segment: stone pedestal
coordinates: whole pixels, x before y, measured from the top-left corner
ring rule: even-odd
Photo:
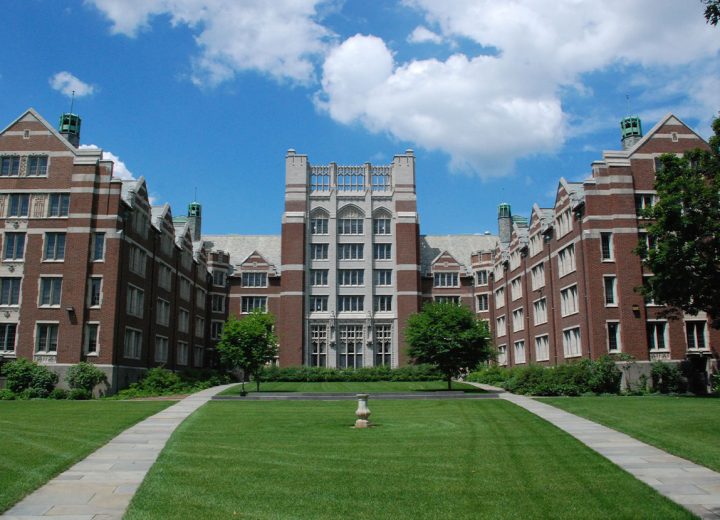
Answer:
[[[371,413],[367,405],[369,394],[357,394],[358,402],[358,407],[355,414],[358,419],[356,420],[355,424],[355,428],[367,428],[371,425],[368,419]]]

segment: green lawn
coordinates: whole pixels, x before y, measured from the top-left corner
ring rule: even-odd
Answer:
[[[388,393],[422,391],[430,392],[447,390],[447,382],[443,381],[405,382],[376,382],[269,382],[261,383],[260,392],[287,392],[310,393]],[[452,389],[476,393],[485,393],[481,389],[464,383],[452,382]],[[241,384],[223,391],[220,395],[239,395],[241,391]],[[255,382],[245,383],[246,392],[256,392]]]
[[[173,402],[70,401],[55,401],[37,400],[33,401],[0,401],[0,512],[4,511],[30,492],[88,455],[125,429],[168,406]]]
[[[669,452],[720,472],[720,469],[720,400],[715,398],[649,396],[623,397],[590,397],[548,398],[541,401],[625,433],[635,438]]]
[[[307,402],[217,401],[208,403],[185,421],[176,431],[132,501],[125,520],[164,518],[336,519],[340,518],[447,519],[526,519],[695,518],[557,428],[507,401],[484,400],[369,401],[375,428],[360,430],[353,429],[355,403],[340,401]]]

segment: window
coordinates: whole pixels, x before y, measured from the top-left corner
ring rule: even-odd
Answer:
[[[8,217],[27,217],[29,214],[29,194],[10,194],[9,197]]]
[[[338,234],[345,235],[359,235],[363,234],[363,218],[341,218],[337,220],[338,224]]]
[[[364,271],[360,269],[339,269],[338,274],[339,286],[364,286]]]
[[[142,331],[135,329],[126,327],[124,341],[124,357],[130,359],[140,359],[142,350]]]
[[[178,313],[178,323],[177,327],[179,332],[184,333],[189,333],[189,312],[184,309],[180,309]]]
[[[66,233],[47,232],[49,233],[45,233],[45,237],[44,260],[50,260],[59,261],[64,260],[66,237]]]
[[[141,289],[132,285],[129,285],[127,291],[127,314],[140,318],[142,318],[144,313],[144,291]]]
[[[567,247],[559,251],[558,256],[558,265],[559,277],[562,277],[576,270],[575,251],[574,244],[572,244]]]
[[[91,253],[91,257],[93,261],[101,261],[104,259],[105,245],[105,232],[93,232],[92,235]]]
[[[513,332],[516,332],[524,330],[524,313],[522,308],[513,311],[512,315],[513,325]]]
[[[563,349],[565,358],[577,357],[581,355],[581,350],[580,331],[579,327],[574,328],[563,331]]]
[[[40,277],[40,289],[39,306],[59,306],[61,301],[62,283],[62,277]]]
[[[520,251],[516,249],[516,250],[511,253],[510,255],[509,262],[509,266],[510,270],[514,270],[520,267],[521,260],[521,256]]]
[[[353,243],[349,244],[338,244],[338,252],[337,254],[338,260],[362,260],[364,251],[363,244]]]
[[[191,271],[192,267],[192,252],[185,250],[180,251],[180,263],[182,268],[187,272]]]
[[[364,167],[342,167],[338,167],[336,178],[336,186],[338,191],[362,191],[364,188]]]
[[[531,269],[531,286],[533,290],[537,290],[545,286],[544,264],[540,263]]]
[[[177,361],[178,365],[186,366],[188,363],[188,356],[189,352],[188,343],[180,341],[177,344]]]
[[[460,297],[458,296],[435,296],[433,300],[437,303],[446,304],[450,304],[459,305],[460,303]]]
[[[204,318],[196,316],[195,327],[195,336],[201,338],[205,336],[205,322]]]
[[[242,287],[267,287],[267,273],[261,272],[244,272],[241,279]]]
[[[607,345],[609,353],[613,353],[620,352],[621,348],[620,337],[620,323],[615,321],[606,321],[607,339]]]
[[[605,306],[617,306],[616,286],[616,276],[603,276]]]
[[[652,275],[643,275],[643,286],[644,290],[649,290],[651,286],[652,280]],[[651,295],[644,295],[644,301],[646,305],[651,306],[657,305]]]
[[[374,284],[377,286],[392,286],[392,270],[384,269],[374,270]]]
[[[516,301],[522,297],[522,281],[519,276],[511,281],[511,297],[512,301]]]
[[[188,279],[184,278],[180,278],[179,284],[179,288],[180,288],[179,292],[181,299],[186,300],[184,301],[190,302],[191,292],[191,283]]]
[[[364,310],[364,296],[340,296],[338,302],[339,300],[339,311],[344,312],[355,312]]]
[[[167,362],[168,358],[168,338],[161,336],[156,336],[155,341],[155,356],[154,358],[155,362],[159,362],[163,363]]]
[[[35,351],[45,353],[57,353],[58,337],[58,324],[38,323],[36,327],[36,334]]]
[[[548,322],[547,313],[547,303],[545,298],[543,298],[538,300],[533,303],[534,313],[534,325],[540,325]]]
[[[496,319],[496,333],[497,337],[500,337],[506,335],[506,320],[505,316],[501,316]]]
[[[548,335],[543,335],[535,338],[535,347],[536,361],[545,361],[549,360],[549,339]]]
[[[567,209],[559,215],[556,219],[556,224],[558,232],[557,234],[558,238],[562,237],[568,234],[572,229],[572,219],[570,209]]]
[[[325,367],[327,363],[326,359],[327,355],[327,325],[311,325],[310,330],[310,365],[312,366]]]
[[[372,167],[372,191],[386,191],[391,189],[391,166],[379,166],[377,167]]]
[[[136,206],[132,213],[132,229],[145,239],[148,235],[149,221],[148,215],[144,213],[140,207]]]
[[[374,260],[391,260],[391,244],[386,244],[374,244],[373,250],[374,252]]]
[[[640,245],[645,247],[647,251],[654,250],[656,247],[656,240],[654,236],[649,234],[645,231],[639,231],[638,234]]]
[[[392,328],[390,324],[375,325],[375,366],[391,366],[392,350]]]
[[[499,346],[498,347],[498,354],[497,359],[499,366],[503,366],[507,365],[507,349],[506,345],[501,345]]]
[[[609,261],[613,260],[614,255],[613,246],[613,242],[612,233],[604,232],[600,234],[601,244],[601,259],[604,261]]]
[[[194,347],[193,358],[194,366],[197,367],[201,367],[203,363],[203,347],[201,346],[196,346]]]
[[[88,290],[87,305],[90,307],[100,307],[102,303],[102,277],[91,277],[88,282]]]
[[[164,229],[160,239],[161,250],[164,255],[171,258],[173,251],[174,239],[170,232],[166,229]]]
[[[324,269],[325,270],[319,270],[315,269],[311,271],[311,286],[328,286],[328,270]]]
[[[379,295],[374,297],[374,312],[388,312],[392,311],[392,296],[388,295]]]
[[[503,287],[499,288],[495,291],[495,306],[496,308],[500,308],[504,307],[505,303],[505,292]]]
[[[525,341],[518,341],[514,343],[515,364],[523,364],[526,362],[525,345]]]
[[[70,194],[64,193],[51,193],[49,199],[48,217],[67,217],[69,212]]]
[[[543,248],[543,236],[539,233],[537,233],[530,238],[529,245],[529,256],[532,257],[541,252]]]
[[[706,333],[706,321],[695,320],[697,321],[685,321],[686,330],[687,348],[689,350],[707,350]]]
[[[32,156],[28,157],[27,164],[27,169],[26,176],[43,176],[47,175],[48,156],[44,155],[38,156]]]
[[[654,206],[655,202],[656,195],[651,193],[641,193],[639,194],[635,194],[635,207],[637,215],[642,216],[644,211],[650,209]]]
[[[486,270],[480,270],[475,272],[475,282],[476,286],[484,286],[488,285],[488,271]]]
[[[5,244],[3,256],[4,260],[20,260],[24,259],[24,256],[26,233],[19,233],[7,232],[5,235]]]
[[[311,191],[330,191],[330,181],[329,168],[326,166],[321,166],[319,167],[313,167],[311,173]]]
[[[459,274],[456,272],[435,272],[434,275],[434,287],[459,287]]]
[[[13,323],[0,323],[0,352],[14,352],[15,350],[17,324]]]
[[[504,275],[504,268],[502,263],[499,263],[494,266],[493,271],[493,276],[496,282],[502,279]]]
[[[328,308],[328,296],[310,296],[310,312],[327,312]]]
[[[249,313],[257,309],[264,311],[268,310],[267,309],[267,297],[263,296],[242,296],[242,302],[241,309],[242,313]]]
[[[362,367],[363,338],[363,331],[364,327],[361,325],[340,325],[339,330],[338,362],[339,368],[358,368]]]
[[[328,260],[328,244],[311,244],[311,260]]]
[[[489,295],[487,294],[480,294],[482,295],[477,295],[476,299],[477,301],[477,311],[485,311],[489,310]]]
[[[328,235],[328,221],[327,217],[320,217],[318,218],[311,218],[310,223],[311,230],[311,234],[316,235]]]
[[[20,157],[18,156],[2,156],[0,159],[0,176],[19,176]]]
[[[18,277],[2,277],[0,280],[0,305],[19,305],[19,301],[21,282],[22,278]]]
[[[221,338],[224,322],[220,321],[212,321],[211,326],[210,333],[211,339],[216,339],[216,340]]]
[[[170,302],[164,299],[158,298],[156,305],[156,324],[164,326],[169,326],[170,320]]]
[[[218,270],[214,270],[213,273],[213,285],[223,287],[227,286],[226,285],[226,275],[225,271]]]
[[[221,313],[225,313],[225,296],[221,295],[213,294],[211,301],[212,312]]]
[[[169,292],[172,288],[172,272],[170,268],[163,264],[160,264],[158,274],[158,286]]]
[[[206,305],[207,294],[206,291],[200,288],[196,288],[196,307],[200,310],[204,310]]]
[[[391,235],[391,218],[373,218],[373,231],[375,235]]]
[[[147,260],[146,262],[146,253],[141,249],[135,245],[131,245],[129,249],[129,267],[130,271],[140,276],[145,276]]]
[[[567,288],[560,291],[561,299],[561,316],[564,317],[578,312],[578,290],[576,285]]]
[[[648,321],[646,325],[648,348],[651,351],[662,351],[667,350],[667,340],[666,336],[667,332],[666,321]]]

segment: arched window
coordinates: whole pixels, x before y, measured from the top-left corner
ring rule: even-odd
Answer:
[[[362,211],[355,206],[346,206],[338,213],[338,234],[345,235],[363,235],[363,229],[364,215]]]
[[[373,233],[376,235],[388,235],[392,233],[391,228],[391,214],[387,209],[382,208],[375,211],[373,215]]]
[[[328,230],[329,214],[324,210],[320,209],[312,212],[310,220],[310,231],[312,235],[328,235]]]

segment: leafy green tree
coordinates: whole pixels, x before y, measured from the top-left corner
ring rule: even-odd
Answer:
[[[241,368],[245,374],[251,374],[255,380],[258,392],[260,387],[260,374],[264,366],[273,360],[277,354],[277,337],[274,332],[274,316],[261,310],[257,309],[241,320],[231,316],[224,325],[220,341],[216,347],[223,363],[232,368]],[[245,391],[243,376],[242,390]]]
[[[703,310],[710,317],[714,328],[720,328],[720,117],[713,122],[714,136],[709,140],[710,150],[697,149],[686,153],[682,158],[668,153],[660,157],[661,167],[657,173],[655,186],[658,196],[658,202],[643,214],[651,220],[646,229],[655,246],[650,249],[642,241],[637,250],[653,275],[641,292],[658,302],[694,315]]]
[[[469,307],[447,303],[427,303],[421,312],[410,316],[405,332],[405,338],[409,346],[408,353],[416,363],[428,363],[436,366],[444,374],[450,390],[452,378],[460,375],[466,371],[475,369],[480,362],[488,360],[492,353],[487,325],[476,319]]]
[[[106,375],[102,370],[91,363],[85,362],[81,362],[70,367],[66,375],[66,380],[71,389],[81,389],[91,393],[96,386],[102,383],[107,383],[107,379]]]
[[[717,26],[720,19],[720,0],[702,0],[703,4],[706,6],[705,10],[704,15],[708,23]]]

